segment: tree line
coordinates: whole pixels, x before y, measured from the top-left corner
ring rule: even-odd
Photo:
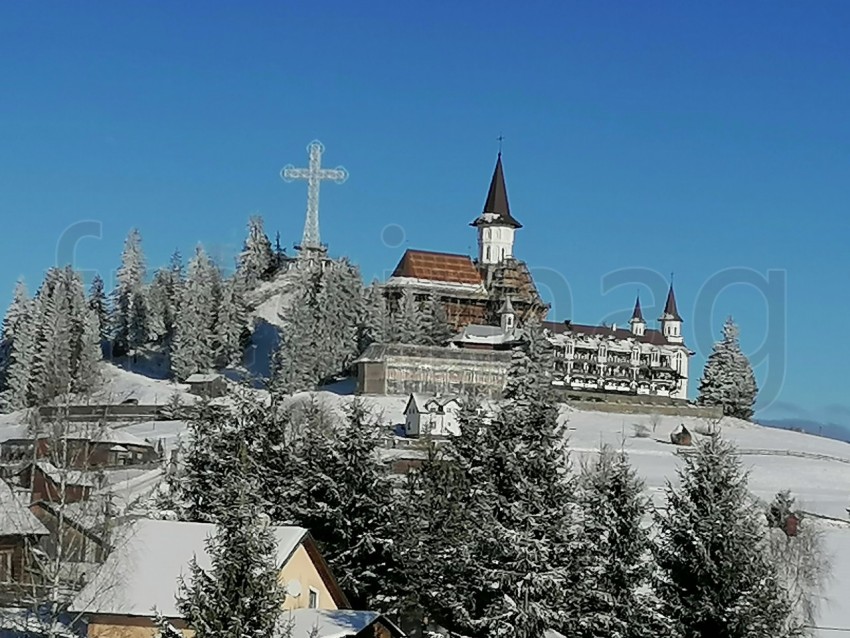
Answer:
[[[798,636],[812,620],[824,573],[813,569],[800,581],[806,565],[819,565],[817,533],[805,520],[791,536],[787,521],[800,515],[785,494],[769,510],[755,506],[747,487],[747,474],[733,446],[719,437],[708,437],[684,457],[676,482],[667,483],[664,507],[654,507],[625,452],[604,446],[591,461],[574,468],[563,424],[550,394],[546,340],[534,339],[513,354],[505,400],[497,406],[466,400],[460,415],[460,434],[437,446],[431,441],[421,467],[403,477],[393,476],[380,456],[384,430],[376,417],[355,400],[341,416],[315,398],[274,396],[264,405],[245,389],[235,394],[231,406],[199,406],[180,470],[172,475],[158,498],[159,515],[218,524],[223,548],[240,527],[232,517],[267,517],[271,523],[300,525],[310,529],[354,607],[374,609],[468,637],[537,636],[553,629],[568,637],[686,638]],[[217,578],[241,567],[236,561],[222,560]],[[232,591],[230,603],[217,605],[229,613],[238,607],[239,591]],[[205,588],[188,586],[183,595],[202,596]]]

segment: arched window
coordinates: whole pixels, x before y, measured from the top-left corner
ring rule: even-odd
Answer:
[[[488,262],[491,258],[491,248],[492,247],[488,246],[486,248],[486,259]]]
[[[501,249],[501,259],[504,260],[505,258],[505,249],[503,246]]]
[[[486,228],[484,231],[484,239],[486,240],[490,240],[491,238],[491,230],[490,228]]]

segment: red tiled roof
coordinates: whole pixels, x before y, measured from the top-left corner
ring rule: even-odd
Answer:
[[[481,275],[469,256],[465,255],[415,250],[408,249],[405,253],[396,267],[392,276],[397,277],[407,277],[435,281],[471,284],[482,284]]]
[[[550,331],[554,334],[561,334],[569,332],[588,335],[599,336],[607,336],[619,339],[623,339],[632,338],[638,341],[655,345],[668,345],[668,341],[660,331],[652,329],[646,329],[644,336],[639,336],[633,335],[629,329],[624,329],[620,328],[614,329],[604,326],[594,326],[571,323],[568,325],[563,322],[553,322],[547,321],[542,323],[542,327]]]

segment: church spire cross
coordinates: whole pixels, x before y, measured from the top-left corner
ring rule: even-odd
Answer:
[[[349,175],[346,169],[340,165],[333,169],[321,168],[321,159],[325,148],[320,141],[314,140],[307,146],[309,161],[307,168],[296,168],[290,164],[281,169],[281,178],[285,181],[303,180],[307,182],[308,189],[306,218],[302,240],[299,248],[301,251],[322,249],[319,230],[319,193],[321,180],[329,180],[340,184],[346,181]]]

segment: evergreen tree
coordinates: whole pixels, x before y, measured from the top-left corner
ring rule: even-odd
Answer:
[[[699,404],[722,406],[725,415],[748,419],[752,417],[758,392],[757,385],[751,364],[740,348],[738,328],[730,316],[724,324],[722,340],[716,343],[706,362],[699,388]]]
[[[174,319],[173,310],[169,296],[169,290],[172,275],[170,268],[160,268],[155,272],[147,294],[148,323],[149,335],[150,340],[156,343],[166,343],[173,329]]]
[[[585,515],[584,536],[593,539],[582,559],[585,578],[583,591],[587,597],[580,604],[582,617],[578,635],[589,637],[653,638],[672,635],[668,623],[658,611],[658,603],[648,592],[653,571],[649,530],[641,521],[650,508],[644,492],[644,484],[630,464],[625,452],[616,452],[604,446],[595,462],[583,467],[580,480],[580,501]]]
[[[395,310],[392,314],[389,335],[392,342],[405,344],[422,345],[426,344],[428,339],[425,322],[420,306],[412,292],[405,290],[397,303]]]
[[[717,437],[711,437],[696,446],[694,453],[687,455],[679,472],[679,488],[667,483],[667,510],[656,515],[658,531],[654,554],[660,571],[655,587],[666,615],[683,638],[768,638],[800,635],[800,626],[794,621],[792,606],[767,553],[767,529],[747,489],[747,475],[732,445]]]
[[[94,312],[98,322],[98,333],[100,341],[107,341],[110,337],[109,312],[108,303],[105,291],[103,279],[97,274],[93,277],[89,292],[89,308]]]
[[[2,390],[0,394],[0,408],[4,412],[14,411],[27,407],[35,344],[34,301],[28,297],[25,286],[19,281],[16,287],[12,302],[3,321],[2,336],[3,357],[2,362]]]
[[[202,247],[198,245],[194,259],[190,260],[186,282],[182,289],[182,294],[175,324],[175,337],[171,360],[172,371],[178,379],[184,379],[196,372],[206,372],[212,369],[214,361],[214,345],[215,327],[220,289],[220,273],[207,256]]]
[[[274,519],[309,528],[354,608],[390,611],[398,602],[398,584],[401,579],[395,545],[396,500],[387,467],[378,457],[382,439],[381,427],[360,402],[354,402],[342,424],[330,418],[315,404],[304,413],[304,428],[292,446],[288,460],[296,469],[294,480],[287,471],[281,476],[270,471],[265,475],[275,477],[278,488],[274,505]]]
[[[359,351],[363,352],[371,343],[382,343],[387,341],[389,318],[386,300],[379,282],[373,281],[371,285],[364,289],[363,296],[363,313],[359,327]]]
[[[258,215],[250,217],[248,225],[248,233],[241,253],[238,259],[237,274],[244,284],[246,290],[250,290],[258,284],[261,279],[269,274],[273,269],[275,257],[271,244],[264,230],[263,218]]]
[[[215,329],[215,356],[218,366],[225,367],[237,361],[247,340],[247,314],[244,301],[242,296],[241,285],[235,277],[223,282],[221,300],[217,315],[217,321]]]
[[[358,270],[345,259],[325,263],[323,267],[316,265],[305,265],[295,279],[293,297],[299,301],[281,317],[283,322],[280,343],[272,362],[272,388],[279,393],[292,393],[303,390],[310,390],[346,371],[358,353],[359,328],[363,312],[362,284]]]
[[[276,232],[275,238],[274,259],[273,261],[274,273],[282,269],[286,261],[286,255],[285,251],[282,247],[280,239],[280,233]]]
[[[31,375],[29,403],[45,404],[55,397],[69,392],[71,388],[72,372],[72,325],[70,313],[70,297],[66,278],[62,270],[52,267],[46,272],[45,279],[36,296],[34,305],[35,345]]]
[[[97,314],[94,310],[88,309],[83,318],[83,323],[80,335],[80,346],[74,382],[74,389],[79,392],[87,392],[96,387],[100,373],[100,363],[102,359],[100,324]]]
[[[143,291],[146,269],[141,244],[141,235],[137,229],[132,229],[126,238],[122,255],[121,265],[117,272],[117,286],[114,293],[113,312],[113,321],[115,340],[115,348],[119,355],[144,344],[144,339],[141,343],[138,339],[147,335],[147,330],[139,329],[146,321]]]
[[[197,638],[280,638],[288,634],[286,625],[281,622],[281,610],[285,595],[279,577],[277,542],[268,518],[257,505],[251,502],[250,497],[256,487],[255,482],[243,479],[230,487],[230,507],[224,509],[218,519],[214,536],[207,541],[206,547],[211,565],[208,570],[200,567],[195,557],[190,564],[188,580],[181,578],[178,587],[177,608]]]
[[[509,370],[509,392],[503,406],[490,416],[471,405],[460,413],[460,436],[450,438],[445,447],[445,462],[449,463],[448,485],[424,484],[439,491],[436,495],[426,492],[411,494],[410,501],[420,498],[427,504],[445,508],[447,492],[458,502],[448,508],[458,519],[440,522],[452,530],[451,538],[441,532],[430,519],[416,525],[425,532],[423,543],[424,566],[414,563],[409,566],[415,581],[431,578],[422,585],[421,606],[446,625],[449,630],[469,636],[538,636],[550,628],[572,636],[577,631],[582,583],[580,556],[583,550],[580,529],[581,520],[570,470],[564,427],[558,421],[556,407],[542,398],[541,383],[516,378],[533,374],[533,364],[527,351],[518,351]],[[434,561],[447,561],[461,559],[444,572],[434,568]]]
[[[425,308],[426,312],[424,316],[424,341],[425,345],[431,345],[444,346],[455,334],[455,333],[448,321],[444,305],[439,297],[434,294],[429,300]]]

